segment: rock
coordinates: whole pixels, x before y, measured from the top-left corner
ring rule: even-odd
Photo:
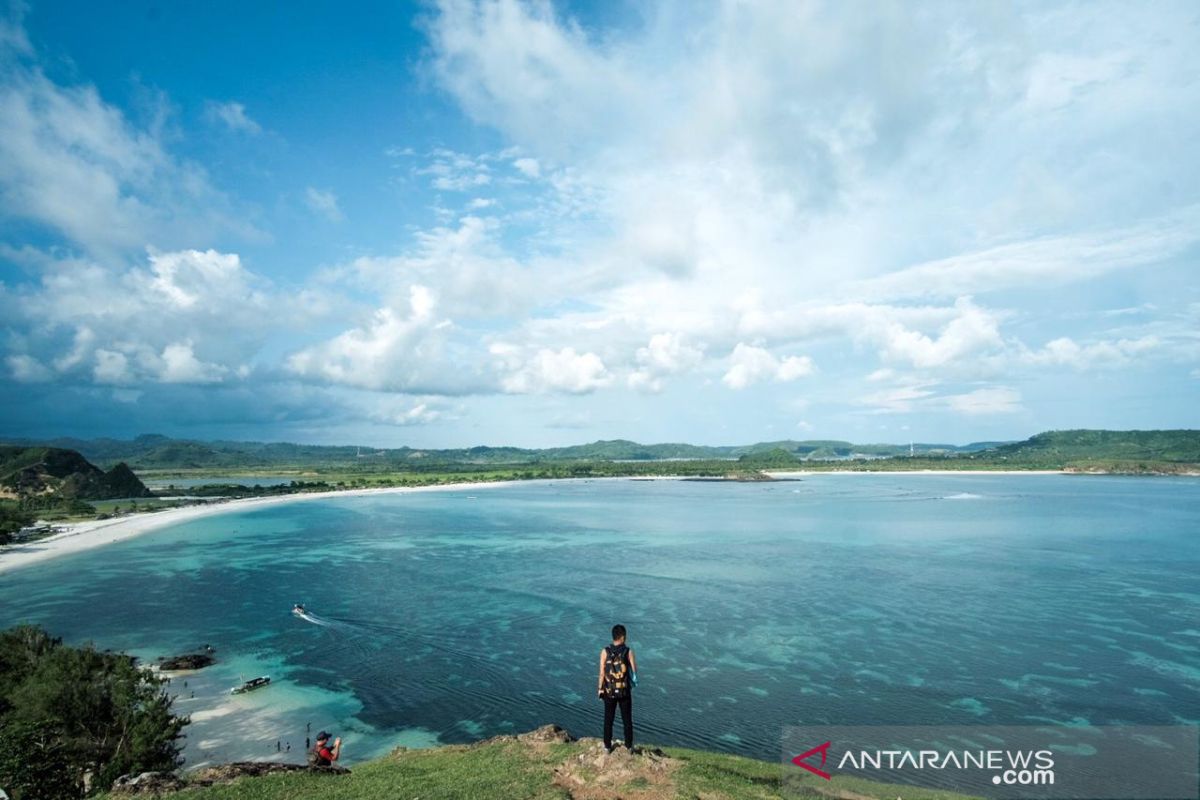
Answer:
[[[271,774],[302,772],[319,774],[338,775],[350,774],[350,770],[336,766],[325,767],[269,762],[235,762],[229,764],[217,765],[200,769],[190,774],[189,784],[211,785],[217,783],[226,783],[242,777],[253,777]]]
[[[161,659],[159,663],[159,668],[165,671],[196,670],[209,666],[215,662],[215,658],[208,652],[187,654]]]
[[[554,783],[566,789],[571,797],[580,800],[607,800],[619,796],[654,797],[674,797],[673,774],[681,763],[665,755],[661,750],[637,748],[630,751],[619,745],[610,753],[606,751],[601,740],[587,738],[580,741],[581,750],[554,769]],[[639,781],[642,788],[627,795],[627,788],[631,781]]]
[[[517,735],[516,740],[527,743],[568,743],[576,740],[571,734],[563,728],[555,724],[548,724],[529,732]]]
[[[174,773],[166,772],[145,772],[135,776],[128,775],[119,777],[114,783],[110,793],[117,796],[132,796],[159,797],[176,791],[185,787],[185,783]]]

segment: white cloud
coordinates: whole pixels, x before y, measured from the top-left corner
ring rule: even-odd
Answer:
[[[262,132],[261,126],[247,114],[245,106],[241,103],[233,101],[225,102],[207,101],[205,108],[205,112],[210,121],[217,122],[226,126],[229,130],[256,135]]]
[[[148,242],[167,247],[185,240],[193,241],[229,231],[245,236],[261,236],[243,213],[235,214],[228,199],[213,187],[203,169],[194,164],[173,158],[167,151],[156,126],[140,128],[130,123],[120,110],[104,101],[94,85],[60,86],[34,67],[14,66],[0,74],[0,210],[10,218],[26,220],[44,226],[94,255],[109,255],[144,247]]]
[[[532,354],[527,355],[514,346],[503,343],[494,343],[489,350],[505,373],[501,380],[501,386],[506,393],[521,394],[560,392],[574,394],[584,394],[609,385],[612,379],[602,360],[593,352],[579,353],[573,348],[565,347],[558,350],[541,349]]]
[[[461,192],[479,189],[492,183],[493,179],[488,157],[476,157],[450,150],[439,149],[432,151],[429,163],[425,166],[414,171],[416,175],[432,176],[431,185],[437,190]]]
[[[1173,258],[1200,240],[1200,206],[1190,206],[1137,225],[1098,233],[1040,238],[997,247],[913,266],[854,284],[848,289],[859,296],[895,298],[926,296],[943,297],[1024,287],[1033,288],[1094,279],[1113,271],[1147,266]]]
[[[32,383],[48,381],[52,376],[52,372],[37,360],[26,354],[16,354],[6,358],[6,362],[9,367],[10,373],[15,380],[22,383]]]
[[[879,414],[896,413],[908,413],[934,395],[935,383],[925,382],[911,382],[866,394],[856,400],[857,404],[868,408],[871,413]]]
[[[339,206],[336,194],[331,190],[321,190],[310,186],[305,189],[305,200],[310,210],[323,216],[331,222],[337,223],[343,221],[344,216]]]
[[[404,304],[379,308],[363,323],[328,340],[299,350],[287,358],[286,367],[290,372],[305,379],[367,389],[436,394],[453,394],[468,390],[472,382],[460,363],[458,371],[446,370],[452,359],[448,350],[447,335],[452,326],[450,322],[437,316],[437,299],[427,286],[411,284]]]
[[[162,368],[159,379],[166,383],[210,383],[220,381],[227,370],[219,365],[201,362],[195,355],[192,342],[185,341],[168,344],[161,353]]]
[[[95,352],[95,366],[93,370],[94,377],[97,383],[112,384],[128,383],[134,378],[129,368],[128,359],[124,353],[102,348],[98,348]]]
[[[944,326],[934,338],[896,322],[887,324],[883,344],[883,355],[888,359],[906,361],[919,368],[940,367],[981,351],[999,348],[1003,345],[996,316],[977,307],[968,300],[961,300],[955,305],[959,314]]]
[[[764,348],[738,343],[729,359],[731,365],[721,380],[730,388],[740,390],[762,380],[773,380],[783,382],[791,381],[813,374],[814,368],[812,360],[806,356],[790,356],[780,359]]]
[[[662,391],[664,377],[694,368],[702,362],[704,355],[703,348],[689,345],[679,333],[670,332],[654,334],[650,339],[647,345],[638,349],[635,355],[636,369],[628,376],[628,383],[630,387],[651,392]]]
[[[540,165],[537,159],[525,157],[513,160],[513,166],[524,175],[527,177],[537,179],[541,174],[541,170]]]
[[[153,383],[205,383],[248,372],[245,364],[255,355],[269,331],[277,330],[282,316],[300,325],[310,317],[295,296],[275,292],[267,281],[246,269],[237,255],[208,251],[150,252],[145,266],[113,271],[89,260],[43,261],[41,282],[7,291],[0,285],[0,308],[10,319],[26,327],[18,352],[5,359],[15,379],[25,382],[48,380],[83,380],[106,384]]]
[[[1051,341],[1036,351],[1025,350],[1018,358],[1023,362],[1039,366],[1065,366],[1080,370],[1094,368],[1125,367],[1138,357],[1153,351],[1161,346],[1162,342],[1155,336],[1145,336],[1137,339],[1122,339],[1114,341],[1100,341],[1081,345],[1068,337],[1062,337]]]
[[[391,426],[398,426],[402,427],[428,425],[443,420],[445,416],[445,408],[434,398],[425,397],[413,403],[410,399],[384,396],[378,406],[369,412],[369,419]]]
[[[943,400],[951,410],[964,415],[979,416],[1014,413],[1022,410],[1021,395],[1015,390],[1005,387],[991,387],[978,389],[968,393],[946,396]]]

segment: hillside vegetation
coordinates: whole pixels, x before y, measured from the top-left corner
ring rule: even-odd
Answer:
[[[107,471],[100,470],[77,451],[52,447],[21,447],[0,445],[0,488],[12,496],[56,495],[63,498],[100,499],[139,497],[148,497],[152,494],[125,463],[118,463]]]
[[[153,496],[150,491],[126,464],[118,463],[106,472],[96,467],[77,451],[43,446],[28,447],[0,445],[0,544],[7,543],[16,532],[33,523],[36,518],[94,514],[96,509],[87,501],[117,498],[143,498]]]
[[[911,445],[871,444],[858,445],[850,442],[821,440],[801,441],[789,440],[734,446],[704,446],[679,443],[642,444],[626,440],[608,440],[567,447],[540,449],[483,446],[456,449],[380,448],[365,446],[326,446],[279,443],[181,440],[148,433],[131,440],[101,439],[86,440],[65,438],[45,441],[21,440],[13,444],[50,446],[75,450],[97,464],[129,463],[135,470],[264,468],[315,465],[350,467],[385,466],[389,468],[455,464],[484,465],[538,464],[595,461],[735,460],[743,456],[783,449],[798,458],[826,459],[907,454]],[[982,443],[960,446],[941,444],[914,444],[911,449],[920,454],[972,453],[988,446]]]
[[[1123,466],[1136,470],[1136,465],[1175,464],[1196,466],[1200,461],[1200,430],[1158,430],[1136,431],[1067,430],[1042,433],[1022,442],[999,446],[988,452],[1001,461],[1012,461],[1046,465],[1050,468],[1100,466],[1107,464]]]

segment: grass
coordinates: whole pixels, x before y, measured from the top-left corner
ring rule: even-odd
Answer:
[[[569,800],[574,795],[554,782],[554,769],[568,763],[575,765],[575,774],[593,779],[596,771],[585,765],[579,768],[576,758],[595,749],[595,741],[533,745],[512,740],[399,752],[369,762],[353,765],[351,775],[283,774],[241,779],[227,784],[186,789],[171,796],[171,800],[291,800],[295,798],[321,798],[331,800],[521,800]],[[781,764],[730,755],[679,748],[664,748],[665,753],[678,764],[667,784],[634,774],[619,785],[619,796],[652,800],[772,800],[799,795],[783,793]],[[944,792],[919,790],[838,776],[829,784],[813,785],[815,796],[853,800],[884,800],[929,798],[933,800],[963,800],[962,796]]]

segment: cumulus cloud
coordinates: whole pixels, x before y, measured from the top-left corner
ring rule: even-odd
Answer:
[[[286,370],[303,379],[368,389],[434,394],[456,394],[478,389],[474,379],[461,368],[452,369],[448,366],[453,362],[448,336],[452,322],[436,314],[438,302],[431,288],[418,284],[408,286],[406,303],[378,308],[358,326],[345,331],[328,340],[299,350],[287,357]]]
[[[1099,341],[1081,345],[1067,336],[1050,341],[1038,350],[1026,350],[1017,357],[1020,361],[1039,366],[1065,366],[1080,370],[1095,368],[1110,368],[1127,366],[1139,356],[1150,353],[1161,346],[1162,342],[1156,336],[1144,336],[1137,339],[1121,339],[1113,341]]]
[[[1010,313],[965,296],[1086,281],[1176,258],[1198,238],[1195,206],[1175,207],[1114,228],[1082,215],[1065,232],[1043,233],[1050,215],[1005,173],[1029,174],[1024,152],[1038,153],[1039,163],[1059,164],[1052,152],[1072,152],[1079,129],[1041,119],[1048,105],[1091,109],[1116,95],[1153,115],[1178,120],[1177,108],[1146,93],[1152,79],[1179,51],[1131,71],[1128,51],[1104,53],[1109,44],[1086,14],[1067,28],[1090,30],[1100,55],[1052,58],[1072,41],[1064,29],[1021,50],[1012,41],[1057,30],[1011,8],[991,17],[944,5],[919,21],[897,10],[861,17],[830,3],[724,6],[712,20],[671,2],[660,3],[647,26],[617,40],[595,35],[548,4],[446,0],[430,23],[433,71],[470,114],[507,135],[525,157],[566,163],[551,179],[559,198],[581,194],[612,236],[586,242],[567,269],[578,269],[577,295],[587,291],[587,265],[620,271],[618,285],[586,294],[595,310],[527,327],[529,336],[556,330],[577,346],[593,348],[585,322],[629,338],[648,333],[627,321],[649,317],[714,348],[753,338],[777,347],[837,336],[872,348],[885,362],[926,370],[949,370],[1022,347],[1002,332]],[[1080,213],[1096,196],[1084,175],[1061,173],[1032,182],[1070,195]],[[1107,125],[1088,111],[1092,137]],[[655,386],[634,364],[633,383]],[[950,253],[914,262],[906,253]],[[738,298],[758,292],[758,301],[740,304]],[[924,297],[937,304],[908,305]]]
[[[609,385],[613,379],[599,356],[592,352],[578,353],[573,347],[565,347],[558,350],[541,349],[533,353],[526,353],[516,346],[504,343],[494,343],[489,350],[503,372],[500,385],[505,392],[516,394],[529,394],[553,392],[584,394]]]
[[[54,380],[91,380],[105,384],[125,384],[141,381],[175,383],[212,383],[237,373],[254,355],[277,323],[268,312],[286,307],[296,311],[298,324],[304,318],[291,297],[275,291],[269,282],[245,268],[237,254],[194,251],[150,252],[144,266],[114,271],[89,260],[44,261],[41,282],[8,290],[0,285],[0,305],[11,324],[22,323],[26,332],[9,345],[17,349],[5,359],[13,379],[21,382]]]
[[[999,330],[997,316],[977,307],[968,300],[960,300],[956,305],[957,315],[952,319],[934,336],[930,336],[895,322],[889,323],[884,331],[883,352],[885,358],[906,361],[919,368],[939,367],[981,351],[1000,347],[1003,343]]]
[[[739,343],[729,357],[730,367],[722,378],[723,383],[733,389],[743,389],[762,380],[772,380],[782,382],[788,382],[813,374],[814,368],[812,360],[806,356],[788,356],[780,359],[764,348]]]
[[[636,369],[627,377],[629,386],[636,389],[652,392],[658,392],[662,390],[665,377],[694,368],[702,362],[704,355],[703,348],[691,345],[677,332],[657,333],[650,338],[647,345],[638,349],[635,356]]]
[[[444,419],[446,415],[445,405],[435,398],[424,397],[414,402],[406,398],[385,395],[378,398],[378,402],[368,413],[370,420],[390,426],[404,427],[429,425]]]
[[[256,135],[262,132],[261,126],[249,116],[244,105],[236,101],[223,102],[209,101],[205,107],[205,113],[209,120],[223,125],[233,131]]]
[[[513,0],[440,0],[422,20],[429,42],[425,72],[471,119],[491,129],[450,140],[491,142],[484,153],[404,141],[386,151],[395,175],[438,219],[394,250],[395,229],[350,245],[363,256],[287,278],[301,287],[286,297],[230,253],[189,247],[245,225],[203,170],[173,155],[157,125],[138,125],[87,84],[69,85],[46,78],[21,32],[0,80],[0,207],[6,218],[44,229],[84,256],[0,247],[0,256],[34,276],[27,285],[0,286],[0,311],[8,321],[2,364],[27,388],[61,380],[88,380],[122,392],[184,380],[225,391],[249,369],[335,394],[406,395],[381,411],[365,399],[356,414],[383,425],[432,424],[450,413],[435,398],[471,394],[583,394],[630,388],[650,393],[707,379],[778,401],[806,376],[814,394],[840,398],[863,385],[856,413],[925,413],[974,418],[1013,414],[1026,401],[1010,387],[1034,376],[1083,381],[1092,370],[1197,363],[1194,320],[1179,314],[1190,288],[1189,258],[1200,239],[1200,176],[1193,148],[1200,126],[1186,77],[1197,61],[1177,31],[1191,29],[1186,9],[936,6],[917,16],[897,5],[860,15],[835,2],[696,5],[662,0],[618,30],[577,22],[556,4]],[[336,223],[356,188],[348,181],[337,192],[310,186],[297,199]],[[243,105],[210,103],[211,121],[249,135],[261,129]],[[1134,302],[1149,310],[1124,330],[1098,310]],[[566,397],[558,412],[574,420],[592,399]],[[280,319],[319,317],[323,326],[279,329]],[[145,262],[135,257],[148,242],[158,247]]]

